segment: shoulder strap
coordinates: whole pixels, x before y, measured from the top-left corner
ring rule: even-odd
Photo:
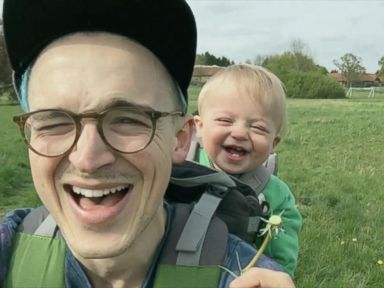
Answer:
[[[193,214],[194,206],[190,204],[175,204],[175,213],[172,221],[170,233],[165,244],[160,260],[160,264],[184,266],[193,266],[216,265],[223,262],[227,244],[227,241],[222,240],[228,238],[228,230],[224,222],[217,217],[212,217],[212,218],[206,230],[204,239],[198,243],[197,248],[187,240],[184,244],[185,235],[190,233],[186,227],[190,218],[193,218]],[[200,257],[196,263],[181,263],[180,258],[180,253],[188,253],[192,254],[199,253]],[[183,250],[183,247],[193,247],[193,249],[188,249]]]
[[[197,288],[218,287],[220,276],[219,264],[223,264],[227,247],[228,230],[223,221],[218,218],[213,216],[204,232],[203,238],[199,240],[192,234],[194,225],[189,224],[202,219],[200,216],[196,217],[198,211],[204,211],[204,208],[183,204],[176,204],[171,230],[161,256],[155,279],[154,288],[161,288],[177,287],[188,288]],[[188,236],[192,236],[193,240],[189,241]],[[199,227],[202,223],[197,223]]]
[[[33,210],[25,218],[19,226],[13,245],[13,250],[5,287],[65,287],[64,273],[65,257],[66,250],[64,240],[60,237],[56,237],[57,233],[56,225],[53,219],[45,208],[41,207]]]
[[[21,232],[38,236],[42,236],[54,238],[58,237],[61,238],[61,234],[52,216],[44,206],[42,206],[32,210],[23,220],[21,224],[20,224],[18,228],[18,232]]]
[[[186,157],[186,160],[189,161],[196,161],[196,156],[197,152],[198,148],[199,150],[200,144],[196,136],[194,134],[191,141],[191,143],[190,148]]]
[[[266,215],[269,211],[269,206],[263,193],[263,191],[269,181],[269,180],[271,176],[271,172],[266,168],[262,165],[259,165],[256,169],[251,171],[247,173],[242,174],[238,179],[242,182],[250,186],[255,192],[258,198],[260,205],[262,205],[263,214]]]
[[[277,153],[273,153],[269,155],[268,159],[264,162],[264,166],[271,174],[276,175],[277,175],[278,171],[278,158]]]

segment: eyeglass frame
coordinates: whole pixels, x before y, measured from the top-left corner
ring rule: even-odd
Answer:
[[[63,156],[69,153],[77,143],[81,135],[82,129],[82,119],[94,119],[97,123],[96,127],[99,134],[104,143],[114,151],[125,154],[133,154],[141,151],[148,147],[152,141],[155,135],[158,120],[163,117],[174,116],[185,116],[185,113],[180,111],[163,112],[145,108],[140,108],[131,106],[123,107],[118,107],[114,106],[99,112],[94,111],[77,114],[63,109],[43,109],[19,115],[13,117],[13,121],[18,125],[23,139],[27,146],[35,153],[43,157],[54,158]],[[72,145],[64,152],[60,154],[52,156],[43,154],[34,149],[25,136],[25,123],[30,116],[41,112],[49,112],[47,111],[66,113],[74,120],[76,128],[76,134]],[[126,110],[140,112],[148,115],[152,123],[152,133],[146,145],[142,148],[138,150],[130,152],[125,152],[116,148],[108,142],[104,134],[102,126],[105,115],[109,112],[115,110]]]

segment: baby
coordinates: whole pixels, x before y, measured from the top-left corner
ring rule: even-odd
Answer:
[[[203,146],[197,151],[194,160],[204,165],[226,172],[252,186],[249,180],[257,167],[264,163],[280,141],[286,126],[286,104],[284,88],[281,82],[274,74],[262,67],[251,65],[240,64],[231,66],[215,74],[203,87],[198,98],[198,115],[194,116],[196,127],[196,134]],[[294,197],[286,184],[272,174],[262,192],[270,206],[272,212],[276,215],[281,213],[284,225],[284,232],[280,234],[270,242],[265,253],[282,265],[289,274],[293,276],[296,268],[299,248],[298,237],[302,222],[301,215],[297,209]]]

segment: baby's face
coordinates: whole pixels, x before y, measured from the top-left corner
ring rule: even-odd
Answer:
[[[222,89],[212,92],[204,99],[199,116],[195,116],[195,120],[197,132],[197,136],[201,138],[205,150],[216,168],[230,174],[238,174],[247,172],[262,164],[273,150],[279,139],[276,135],[276,127],[270,116],[265,114],[260,104],[243,92],[232,85],[226,85]]]

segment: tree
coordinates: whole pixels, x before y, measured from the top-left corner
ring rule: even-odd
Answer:
[[[307,46],[301,39],[297,38],[295,39],[293,39],[290,44],[291,51],[295,54],[308,54],[304,52]]]
[[[253,63],[256,65],[262,66],[264,62],[268,56],[266,55],[258,55],[254,58]]]
[[[361,65],[361,61],[362,61],[360,57],[358,57],[351,53],[346,53],[338,60],[333,60],[334,65],[338,68],[341,73],[345,78],[347,83],[347,87],[351,87],[354,81],[358,79],[359,75],[365,73],[365,68]]]
[[[0,86],[11,83],[11,70],[7,55],[5,46],[4,37],[1,31],[0,32]]]
[[[206,53],[198,54],[196,56],[195,64],[198,65],[216,65],[225,67],[234,64],[234,61],[232,61],[229,59],[223,56],[221,57],[217,57],[213,55],[208,52],[204,52]]]
[[[384,57],[383,55],[379,61],[378,62],[379,67],[380,65],[380,69],[377,74],[378,74],[379,77],[384,77]]]
[[[301,46],[294,46],[292,51],[287,51],[280,55],[272,55],[266,58],[263,64],[266,67],[279,77],[285,85],[288,97],[295,98],[345,98],[345,90],[336,81],[328,76],[327,69],[315,63],[311,56],[304,53]]]

